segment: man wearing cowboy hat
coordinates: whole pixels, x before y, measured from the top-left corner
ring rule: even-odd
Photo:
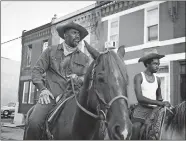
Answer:
[[[32,112],[29,118],[28,126],[25,134],[27,135],[26,139],[31,140],[39,140],[42,132],[42,127],[49,112],[53,108],[56,103],[56,99],[60,94],[64,94],[66,88],[69,83],[69,77],[71,76],[76,84],[80,84],[81,87],[83,83],[84,74],[85,74],[89,64],[89,58],[82,52],[77,47],[80,41],[85,38],[88,34],[88,32],[85,28],[80,25],[73,22],[71,22],[65,25],[59,24],[56,29],[59,35],[64,41],[63,43],[56,46],[49,47],[42,53],[32,71],[32,80],[34,85],[38,88],[40,92],[39,99]],[[43,76],[41,76],[46,72],[46,80],[44,83]]]
[[[154,73],[156,73],[158,71],[160,63],[160,59],[164,57],[164,55],[162,55],[158,54],[157,50],[155,49],[152,50],[147,52],[144,52],[144,56],[140,58],[138,62],[143,62],[146,69],[145,71],[137,74],[134,78],[134,88],[138,102],[138,103],[134,109],[134,111],[132,117],[133,127],[134,125],[133,139],[139,139],[139,132],[141,127],[148,115],[152,112],[153,106],[153,105],[160,106],[165,106],[169,107],[171,106],[169,102],[167,101],[163,101],[161,93],[161,83],[160,78],[154,75]],[[135,112],[135,108],[139,110],[137,110]],[[151,108],[148,106],[152,106]],[[146,107],[147,105],[148,107],[148,108]]]

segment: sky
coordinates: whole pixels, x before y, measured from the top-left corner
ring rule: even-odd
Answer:
[[[50,22],[55,13],[56,15],[57,13],[57,18],[59,18],[80,9],[88,6],[95,3],[95,1],[1,1],[1,43],[5,42],[7,41],[21,36],[23,30],[27,30],[27,31],[32,29]],[[1,57],[4,57],[12,59],[12,60],[21,61],[21,39],[16,39],[18,40],[15,40],[5,44],[1,44]]]

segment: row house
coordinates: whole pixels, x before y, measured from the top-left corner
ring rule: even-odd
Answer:
[[[155,48],[160,54],[164,54],[166,56],[160,60],[161,64],[159,72],[157,74],[161,79],[161,87],[162,91],[163,99],[171,102],[171,104],[175,105],[181,102],[186,99],[185,89],[186,80],[185,67],[186,63],[185,58],[185,49],[186,45],[185,32],[186,34],[185,25],[185,17],[186,15],[185,8],[186,1],[150,1],[146,2],[138,1],[118,1],[109,4],[101,9],[105,13],[101,19],[102,29],[101,31],[104,36],[103,43],[107,42],[111,42],[117,48],[122,45],[124,45],[126,50],[125,59],[125,63],[127,64],[127,68],[129,77],[129,84],[128,91],[129,101],[131,105],[137,102],[136,97],[134,91],[134,87],[133,83],[134,75],[145,70],[143,63],[138,63],[138,59],[143,56],[143,51]],[[129,4],[130,8],[125,5]]]
[[[67,15],[59,18],[55,16],[50,23],[36,28],[29,31],[23,31],[22,38],[22,57],[19,87],[19,113],[26,113],[30,107],[36,103],[38,99],[38,91],[32,83],[31,80],[31,70],[42,51],[49,45],[55,45],[61,43],[63,40],[58,35],[56,31],[56,25],[63,23],[64,24],[69,21],[73,21],[82,25],[88,30],[89,35],[84,39],[100,52],[104,51],[107,47],[108,44],[112,44],[116,51],[119,46],[124,45],[126,50],[125,59],[125,64],[126,62],[129,78],[129,84],[128,91],[129,103],[133,104],[137,102],[134,91],[133,84],[133,78],[135,74],[145,69],[143,63],[138,63],[138,59],[142,56],[144,51],[149,49],[156,48],[160,53],[166,55],[161,61],[160,71],[156,74],[161,78],[161,83],[163,98],[169,101],[174,105],[175,105],[186,99],[185,92],[185,84],[186,80],[185,67],[185,1],[99,1],[94,4]],[[89,56],[83,42],[79,44],[79,48]]]

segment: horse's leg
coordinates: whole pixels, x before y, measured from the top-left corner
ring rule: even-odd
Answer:
[[[134,124],[133,122],[132,135],[131,140],[139,140],[140,134],[140,130],[142,125],[143,124],[139,122],[135,122]]]

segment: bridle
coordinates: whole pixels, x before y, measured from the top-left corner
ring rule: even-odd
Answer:
[[[96,119],[103,121],[103,124],[104,122],[107,126],[107,120],[106,122],[108,111],[114,102],[118,100],[119,99],[123,99],[127,101],[128,103],[128,98],[126,96],[122,96],[122,95],[114,97],[109,103],[106,103],[104,99],[102,98],[101,98],[100,94],[95,87],[93,87],[96,95],[98,99],[104,106],[104,110],[100,108],[100,104],[97,105],[97,113],[98,113],[97,115],[91,112],[86,109],[78,102],[77,97],[75,93],[73,80],[71,77],[71,83],[73,92],[75,95],[75,99],[77,104],[80,109],[90,116]],[[92,87],[94,82],[93,79],[95,72],[96,63],[94,63],[92,71],[90,80],[91,80],[90,84],[88,88],[90,90]]]

